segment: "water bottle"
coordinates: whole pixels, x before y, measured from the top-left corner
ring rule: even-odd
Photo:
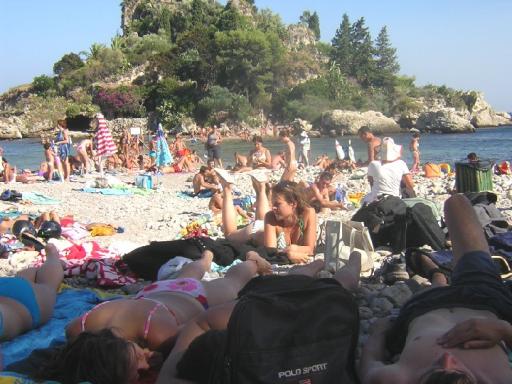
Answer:
[[[339,202],[343,202],[345,199],[346,193],[343,189],[339,183],[336,188],[335,196],[335,200]]]

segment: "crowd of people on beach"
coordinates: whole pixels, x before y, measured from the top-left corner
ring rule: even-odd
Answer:
[[[422,255],[409,259],[410,267],[429,278],[431,285],[408,300],[394,318],[383,318],[372,324],[369,337],[362,343],[361,355],[356,358],[356,344],[333,345],[339,334],[328,334],[330,315],[341,303],[300,315],[307,319],[307,330],[300,327],[300,318],[287,318],[287,327],[269,335],[268,321],[279,321],[278,301],[289,300],[289,309],[299,305],[289,296],[278,296],[288,291],[318,298],[330,291],[326,288],[312,288],[324,283],[354,305],[337,309],[346,312],[344,328],[348,333],[350,319],[360,319],[356,299],[365,252],[353,249],[341,267],[331,271],[332,279],[316,279],[331,266],[314,258],[320,235],[318,213],[348,209],[344,193],[331,184],[340,172],[352,173],[362,169],[371,188],[354,217],[371,217],[363,223],[375,233],[387,224],[394,233],[403,227],[396,207],[415,195],[412,174],[420,172],[419,134],[413,134],[409,146],[414,162],[410,169],[402,159],[402,147],[389,137],[378,138],[367,126],[359,129],[359,138],[367,144],[367,159],[356,161],[350,150],[333,160],[322,154],[315,162],[309,160],[311,145],[307,132],[299,133],[299,158],[291,129],[282,129],[278,134],[284,149],[273,156],[259,134],[252,137],[254,147],[247,155],[235,153],[234,166],[225,169],[222,160],[222,136],[217,126],[202,134],[208,158],[205,163],[179,136],[169,145],[163,132],[156,132],[146,152],[140,138],[126,131],[116,146],[106,127],[104,118],[98,114],[95,140],[84,139],[76,147],[76,158],[71,155],[72,146],[65,121],[59,121],[56,139],[44,143],[46,162],[41,170],[46,180],[69,180],[74,170],[84,173],[112,167],[167,173],[193,172],[193,197],[210,198],[208,208],[220,218],[223,236],[219,239],[197,236],[187,239],[155,242],[126,254],[121,260],[129,272],[154,281],[129,297],[101,302],[66,325],[66,343],[53,351],[50,358],[29,375],[36,380],[55,380],[61,383],[140,383],[147,371],[157,370],[153,383],[193,383],[230,382],[301,383],[404,383],[503,384],[512,382],[512,287],[504,283],[491,256],[488,241],[469,198],[456,192],[443,204],[447,236],[442,231],[442,246],[452,251],[453,264],[449,275],[430,257]],[[37,238],[27,237],[44,249],[45,261],[40,267],[20,271],[16,277],[0,277],[0,340],[9,340],[38,327],[50,320],[63,274],[58,252],[52,242],[38,244]],[[237,319],[246,311],[258,311],[254,299],[261,298],[271,308],[267,315],[249,320],[255,346],[246,347],[251,338],[237,333]],[[156,270],[176,256],[189,259],[170,280],[156,280]],[[255,197],[248,202],[236,195],[236,179],[242,174],[250,175]],[[209,281],[202,280],[214,261],[230,267],[223,277]],[[317,166],[320,172],[314,181],[296,180],[299,168]],[[285,276],[270,277],[275,264],[294,265]],[[307,345],[293,335],[308,331],[315,342]],[[59,222],[59,218],[49,214],[38,219],[38,229],[45,222]],[[10,180],[12,169],[2,157],[4,181]],[[385,212],[376,227],[371,226],[376,212]],[[269,177],[273,171],[282,175],[274,184]],[[234,354],[245,353],[242,359],[228,353],[236,341]],[[479,162],[476,154],[471,153],[467,161]],[[14,230],[15,221],[1,231]],[[394,251],[406,251],[404,243]],[[277,338],[285,344],[275,346]]]

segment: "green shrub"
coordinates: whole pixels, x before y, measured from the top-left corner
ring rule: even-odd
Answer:
[[[32,84],[32,91],[41,96],[47,95],[48,91],[56,89],[55,88],[55,81],[53,77],[50,77],[46,75],[42,75],[34,78]]]

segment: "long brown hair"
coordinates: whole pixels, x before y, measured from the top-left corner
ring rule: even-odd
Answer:
[[[281,195],[287,203],[291,204],[294,203],[296,204],[297,213],[300,215],[303,213],[305,208],[309,207],[309,205],[304,198],[303,194],[302,189],[298,184],[292,181],[282,181],[277,184],[273,186],[272,191],[273,196]]]

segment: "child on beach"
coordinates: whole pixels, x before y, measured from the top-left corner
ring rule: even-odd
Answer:
[[[90,172],[90,166],[89,162],[94,155],[93,147],[93,143],[91,139],[83,139],[76,147],[77,156],[81,163],[80,170],[80,174],[85,174]]]
[[[420,134],[416,132],[417,133],[414,133],[410,143],[409,148],[412,154],[413,158],[413,164],[411,168],[411,173],[416,173],[420,171],[420,159],[419,144]]]
[[[53,175],[55,170],[55,154],[52,147],[50,143],[47,142],[43,144],[44,152],[46,163],[46,170],[45,174],[41,175],[48,181],[50,181],[53,179]]]

